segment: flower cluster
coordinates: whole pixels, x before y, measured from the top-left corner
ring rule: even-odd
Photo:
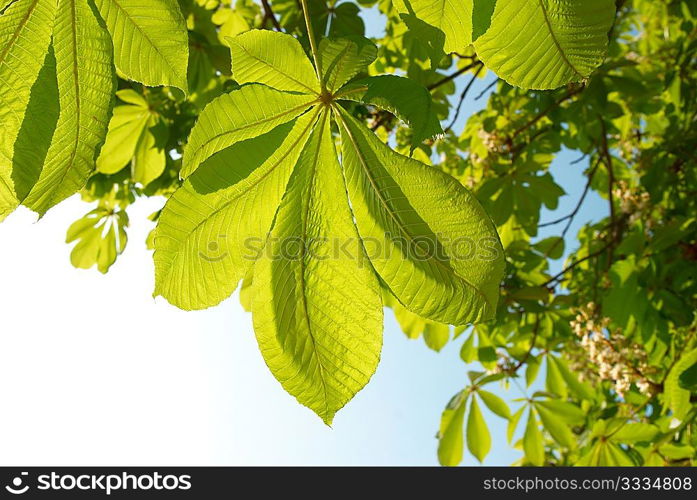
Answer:
[[[614,196],[618,201],[621,212],[630,216],[628,221],[630,225],[640,218],[644,217],[647,212],[651,209],[649,192],[643,192],[630,188],[625,181],[620,180],[617,186],[613,191]]]
[[[609,318],[599,317],[595,303],[589,303],[583,308],[579,309],[575,318],[571,323],[572,328],[576,335],[580,337],[580,344],[591,366],[586,366],[584,372],[593,371],[586,374],[586,378],[591,378],[613,382],[615,392],[622,398],[630,389],[633,383],[642,394],[652,396],[653,384],[646,376],[651,370],[647,360],[647,354],[641,346],[632,342],[618,331],[609,332]],[[582,368],[576,365],[575,369]],[[579,360],[574,364],[579,365]]]
[[[479,129],[478,135],[486,149],[491,152],[499,154],[503,154],[509,152],[510,147],[507,143],[506,139],[502,137],[495,132],[488,132],[483,129]]]

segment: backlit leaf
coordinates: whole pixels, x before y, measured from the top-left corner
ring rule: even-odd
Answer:
[[[105,140],[116,82],[113,71],[112,46],[109,35],[89,3],[81,0],[59,0],[53,35],[53,45],[55,52],[60,108],[59,118],[43,169],[36,184],[24,202],[25,205],[43,215],[48,209],[81,189],[94,170],[96,155]]]
[[[469,450],[477,459],[481,464],[491,449],[491,437],[488,428],[474,395],[471,400],[469,415],[468,415],[466,432],[467,438],[467,445]]]
[[[328,117],[325,111],[299,159],[267,242],[267,247],[254,268],[253,316],[256,335],[263,356],[268,366],[287,391],[315,412],[330,426],[336,412],[367,384],[378,364],[382,342],[382,307],[378,281],[367,263],[352,218],[331,134]],[[335,242],[347,243],[341,255],[335,252]]]
[[[363,37],[353,37],[336,39],[324,38],[320,44],[320,57],[323,74],[322,81],[330,92],[337,90],[352,78],[358,74],[365,71],[370,64],[374,61],[377,55],[377,47],[369,40]]]
[[[24,190],[23,181],[17,178],[14,168],[15,145],[30,98],[33,84],[37,80],[48,51],[57,3],[53,0],[17,0],[8,7],[0,17],[0,83],[0,143],[0,222],[18,205],[25,193],[17,193]],[[18,158],[23,173],[26,162]]]
[[[189,45],[187,30],[177,0],[94,0],[113,40],[116,67],[129,78],[150,86],[166,85],[176,87],[187,93],[187,69]]]
[[[534,89],[553,89],[568,83],[581,81],[588,77],[603,61],[608,46],[608,33],[614,20],[615,12],[615,0],[497,0],[489,28],[474,41],[476,52],[486,66],[511,85]]]
[[[502,251],[494,229],[478,202],[454,179],[430,167],[395,153],[372,133],[342,110],[341,115],[343,146],[343,160],[348,189],[360,235],[371,243],[367,253],[375,269],[392,292],[409,310],[434,321],[458,325],[483,320],[493,314],[498,294],[498,284],[503,270]],[[464,254],[463,242],[470,246],[469,254]],[[472,255],[472,245],[477,249]]]
[[[155,242],[156,295],[163,295],[169,302],[183,309],[203,309],[217,304],[231,294],[259,254],[272,223],[292,170],[307,139],[307,134],[316,117],[308,114],[256,138],[237,143],[212,157],[190,176],[168,201],[159,219]]]
[[[202,162],[214,154],[240,141],[258,136],[270,131],[279,125],[290,121],[302,114],[316,101],[314,97],[298,94],[285,93],[260,84],[249,84],[228,94],[224,94],[210,103],[201,114],[191,134],[184,156],[184,164],[181,171],[182,178],[186,178],[194,172]]]
[[[438,453],[439,464],[446,466],[456,466],[462,461],[464,444],[463,433],[463,427],[467,396],[462,398],[462,394],[458,394],[444,411],[441,417],[439,436]]]
[[[287,34],[263,30],[252,30],[235,37],[226,38],[231,48],[233,64],[233,75],[236,81],[241,84],[250,82],[261,83],[282,91],[292,91],[313,94],[318,94],[320,90],[316,74],[301,45],[295,38]]]

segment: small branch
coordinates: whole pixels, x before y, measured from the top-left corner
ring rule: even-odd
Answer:
[[[484,64],[480,61],[476,61],[460,69],[438,81],[428,86],[427,89],[431,91],[453,80],[459,76],[474,68],[478,66],[482,66]]]
[[[276,17],[268,0],[261,0],[262,5],[264,10],[264,17],[262,23],[265,25],[266,20],[270,20],[277,31],[283,31],[283,29],[279,23]]]
[[[394,116],[392,113],[385,111],[380,110],[382,111],[379,112],[379,117],[376,121],[371,127],[371,131],[376,131],[378,128],[384,124]]]
[[[490,90],[497,84],[499,83],[500,79],[501,78],[497,78],[483,90],[473,99],[476,101],[480,99]]]
[[[557,100],[537,115],[531,120],[521,127],[514,132],[512,137],[514,138],[531,127],[555,109],[566,101],[570,99],[584,90],[585,86],[580,86],[576,88],[571,90]]]
[[[539,315],[540,314],[536,315],[536,320],[533,332],[533,337],[532,337],[530,346],[523,358],[519,361],[516,364],[512,369],[512,373],[516,373],[527,361],[532,353],[532,351],[535,345],[539,330],[539,325],[540,321],[539,319]]]
[[[444,131],[446,133],[452,129],[456,122],[459,117],[463,103],[468,93],[477,79],[483,67],[481,64],[461,94],[459,100],[456,110],[455,116],[447,127]]]
[[[560,239],[555,242],[550,249],[546,252],[545,257],[546,257],[557,247],[560,242],[564,240],[573,222],[573,220],[578,213],[590,190],[591,184],[601,162],[599,158],[588,175],[588,179],[583,192],[578,202],[572,212],[568,215],[550,223],[540,224],[537,228],[553,225],[561,222],[568,219],[568,221],[561,234]]]
[[[587,155],[589,154],[585,153],[583,155],[570,163],[571,165],[575,165],[581,162],[586,158],[589,156]]]
[[[600,255],[608,249],[611,245],[611,243],[608,243],[598,250],[582,258],[577,260],[565,268],[560,272],[545,282],[540,286],[544,287],[548,287],[549,285],[563,277],[564,275],[575,268],[582,263],[587,261]]]
[[[611,155],[610,155],[608,146],[606,125],[603,119],[599,115],[599,119],[601,126],[601,145],[602,143],[601,155],[608,171],[608,197],[610,205],[610,213],[611,221],[613,225],[616,218],[615,214],[614,197],[613,189],[615,181]]]
[[[556,225],[569,219],[572,217],[572,213],[562,217],[558,219],[548,222],[538,224],[538,229],[541,228],[552,226]]]
[[[607,136],[606,124],[600,115],[598,116],[601,126],[601,156],[604,160],[608,173],[608,197],[610,212],[610,224],[612,228],[611,238],[610,257],[607,266],[608,268],[612,264],[614,248],[614,243],[617,239],[620,232],[617,225],[614,197],[614,186],[615,182],[614,171],[612,163],[612,158],[609,151]]]

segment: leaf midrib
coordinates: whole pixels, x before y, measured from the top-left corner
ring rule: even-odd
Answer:
[[[308,90],[311,94],[319,95],[317,90],[313,89],[303,82],[298,80],[292,76],[282,71],[278,68],[270,65],[267,61],[260,58],[253,54],[245,47],[238,43],[237,42],[237,46],[241,48],[249,57],[259,62],[263,65],[271,68],[276,72],[286,77],[295,83]]]
[[[304,256],[299,260],[300,272],[300,282],[302,302],[305,320],[307,325],[308,333],[314,350],[316,354],[324,396],[323,400],[325,412],[325,416],[329,416],[328,395],[327,384],[325,378],[326,369],[321,362],[321,357],[317,348],[317,343],[311,327],[310,317],[307,302],[305,278],[305,271],[306,269]],[[323,115],[321,126],[319,133],[317,148],[315,152],[312,164],[312,169],[310,177],[310,183],[314,177],[321,149],[325,122],[327,115],[326,110]],[[311,196],[312,196],[312,189],[310,189],[302,211],[301,219],[302,225],[301,237],[304,247],[307,236],[307,222]]]
[[[222,137],[266,123],[296,112],[305,108],[308,108],[320,102],[318,98],[304,104],[287,110],[278,114],[256,121],[244,125],[231,130],[227,130],[223,132],[211,136],[199,146],[193,154],[193,158],[195,159],[203,149],[211,143]],[[196,168],[206,160],[198,161],[192,160],[192,163],[196,163]],[[186,170],[188,164],[183,168]],[[192,171],[189,175],[193,173]]]
[[[409,239],[410,243],[418,246],[418,244],[390,208],[376,184],[365,162],[365,160],[359,148],[355,138],[341,115],[336,110],[335,114],[340,120],[350,139],[350,141],[359,159],[364,172],[370,182],[371,186],[385,209],[392,219],[397,225],[401,232]],[[432,260],[447,273],[452,273],[460,279],[478,295],[481,297],[488,308],[492,309],[490,302],[484,294],[466,278],[462,276],[459,272],[451,266],[446,267],[437,259]]]
[[[115,6],[123,12],[125,17],[126,17],[140,34],[145,38],[158,54],[167,64],[171,69],[175,76],[186,85],[186,76],[180,74],[177,70],[175,65],[161,52],[159,48],[148,35],[147,32],[143,31],[137,23],[132,18],[124,7],[122,7],[118,0],[107,0],[112,2]]]
[[[0,64],[3,64],[11,48],[13,48],[15,43],[23,30],[32,14],[35,10],[40,0],[34,0],[33,4],[27,10],[26,14],[17,26],[17,28],[13,34],[4,50],[0,54]],[[6,7],[10,8],[11,4]]]
[[[585,78],[571,62],[566,55],[556,35],[550,20],[546,5],[545,4],[545,0],[537,0],[540,6],[542,11],[544,20],[548,28],[552,40],[564,61],[574,73],[576,73],[580,78]]]
[[[203,225],[211,218],[229,206],[229,205],[247,192],[255,187],[277,169],[280,164],[285,160],[285,156],[277,161],[275,165],[269,167],[268,171],[255,180],[234,196],[226,199],[224,203],[213,211],[206,217],[198,223],[191,229],[183,240],[181,246],[184,246],[198,230]],[[310,119],[310,121],[298,138],[287,150],[292,151],[303,139],[307,137],[307,131],[315,124],[316,116]],[[182,251],[172,251],[175,255],[170,261],[169,270],[165,273],[168,278],[173,267],[172,262],[180,255]]]
[[[82,114],[81,95],[79,79],[77,44],[77,13],[76,0],[70,0],[73,15],[71,25],[73,62],[72,66],[75,90],[75,100],[76,110],[75,115],[77,123],[75,130],[75,135],[67,166],[63,171],[55,185],[58,186],[62,185],[67,175],[74,167],[75,159],[80,142],[82,128],[81,123]],[[58,193],[57,188],[48,199],[48,205],[50,206]]]

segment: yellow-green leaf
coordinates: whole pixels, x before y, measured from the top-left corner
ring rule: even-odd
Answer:
[[[395,0],[395,6],[399,12],[415,15],[420,20],[442,31],[445,35],[444,48],[446,53],[462,51],[472,43],[472,26],[473,0]]]
[[[367,384],[378,364],[382,342],[382,308],[379,284],[366,259],[353,222],[331,134],[328,117],[326,112],[310,138],[298,162],[268,239],[267,246],[254,268],[253,317],[256,335],[263,356],[271,371],[287,391],[315,412],[330,426],[335,414]],[[337,244],[343,249],[336,253]]]
[[[377,56],[377,47],[369,40],[363,37],[353,37],[336,39],[326,38],[321,41],[319,49],[322,72],[322,80],[329,91],[334,92],[359,73],[364,72]]]
[[[574,448],[576,445],[576,439],[565,421],[561,419],[556,415],[542,406],[536,405],[536,409],[539,415],[545,429],[549,432],[553,439],[566,448]]]
[[[113,40],[115,63],[120,72],[129,78],[149,86],[174,86],[187,93],[187,71],[189,44],[187,28],[177,0],[94,0]]]
[[[467,445],[470,452],[476,457],[479,462],[483,462],[484,459],[488,454],[491,448],[491,437],[488,428],[475,397],[473,395],[467,422],[466,434],[467,438]]]
[[[343,150],[343,161],[348,189],[359,233],[367,245],[366,251],[377,273],[402,304],[413,312],[433,321],[459,325],[490,318],[494,314],[504,267],[503,252],[495,228],[477,200],[455,179],[431,167],[396,153],[347,113],[342,111],[340,116]]]
[[[462,394],[458,394],[445,409],[441,417],[439,436],[438,455],[439,463],[444,466],[456,466],[462,461],[464,444],[463,433],[463,423],[467,397],[462,398]]]
[[[154,252],[156,287],[155,294],[164,296],[170,303],[187,310],[207,308],[217,304],[229,296],[258,256],[284,193],[292,170],[307,139],[307,134],[316,119],[315,115],[306,114],[259,137],[240,142],[213,156],[188,178],[168,201],[158,221]]]
[[[511,418],[510,410],[505,402],[501,398],[490,392],[481,389],[476,392],[480,396],[487,407],[490,410],[497,415],[507,420]]]
[[[500,77],[512,85],[532,89],[554,89],[571,82],[578,82],[587,78],[603,62],[608,44],[608,34],[615,18],[615,0],[497,0],[488,30],[474,41],[476,52],[483,62]]]
[[[233,77],[240,84],[252,82],[265,84],[278,90],[300,92],[308,94],[320,94],[320,86],[316,73],[299,42],[292,36],[287,34],[265,30],[252,30],[235,37],[228,37],[227,41],[231,48]]]
[[[680,387],[679,378],[682,372],[697,362],[697,349],[694,349],[682,355],[679,360],[670,371],[665,382],[665,399],[667,405],[673,413],[675,418],[682,420],[690,409],[690,392]]]
[[[315,102],[315,98],[305,95],[283,92],[258,84],[249,84],[227,94],[222,95],[213,101],[204,109],[191,133],[184,157],[184,161],[181,173],[182,178],[186,178],[194,172],[202,162],[214,154],[238,142],[258,136],[270,131],[279,125],[289,122],[303,113]]]
[[[542,432],[540,432],[534,412],[532,408],[530,408],[526,427],[523,438],[523,447],[526,457],[531,464],[536,466],[540,466],[544,465],[545,455]]]
[[[93,7],[83,0],[59,0],[53,35],[53,46],[55,51],[60,108],[60,114],[52,142],[47,154],[45,164],[37,182],[23,204],[43,215],[48,209],[81,189],[95,168],[95,158],[105,139],[116,83],[113,67],[111,42],[108,33],[96,16]]]
[[[18,0],[7,7],[0,17],[0,218],[0,222],[16,207],[26,193],[17,193],[27,188],[15,184],[23,184],[22,180],[14,180],[26,172],[27,161],[19,158],[19,164],[15,166],[15,146],[31,96],[32,88],[38,77],[48,51],[57,6],[55,0]]]

